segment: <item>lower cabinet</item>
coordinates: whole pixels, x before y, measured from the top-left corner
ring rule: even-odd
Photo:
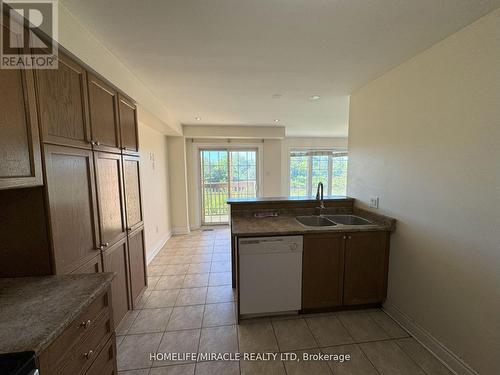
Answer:
[[[129,256],[130,266],[130,286],[132,306],[134,306],[147,285],[146,263],[144,241],[144,228],[142,227],[129,234],[128,239]]]
[[[116,374],[116,352],[114,334],[114,326],[109,303],[110,299],[110,289],[102,294],[83,312],[44,350],[38,355],[38,362],[41,375],[63,375],[104,374]],[[109,368],[114,368],[110,372]]]
[[[347,234],[345,250],[344,288],[343,305],[356,305],[376,303],[382,302],[386,298],[389,253],[389,236],[388,232],[356,232]]]
[[[85,375],[117,375],[116,347],[114,334],[110,339],[106,345],[101,351],[99,355],[94,362]]]
[[[130,281],[128,262],[128,251],[126,239],[122,239],[114,245],[102,252],[103,264],[104,272],[115,272],[116,275],[111,284],[111,298],[113,310],[113,316],[116,327],[119,324],[131,306],[129,291]]]
[[[302,302],[302,309],[314,309],[338,306],[342,305],[344,250],[343,234],[336,234],[304,234],[303,265]]]
[[[361,232],[308,234],[304,235],[302,299],[302,309],[307,310],[382,303],[386,296],[389,254],[389,233],[384,231]]]

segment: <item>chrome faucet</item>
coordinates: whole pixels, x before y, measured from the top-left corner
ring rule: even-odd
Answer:
[[[317,187],[316,200],[318,200],[320,202],[320,206],[318,207],[320,211],[320,216],[323,209],[324,210],[326,208],[324,204],[323,191],[323,183],[321,182],[319,182]]]

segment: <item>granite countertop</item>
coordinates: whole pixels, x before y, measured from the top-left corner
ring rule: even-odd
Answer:
[[[315,196],[305,197],[298,197],[284,196],[282,197],[268,197],[246,198],[231,198],[227,200],[227,203],[231,205],[237,204],[258,203],[268,203],[291,202],[317,202]],[[325,196],[323,200],[326,201],[352,201],[355,199],[345,196]]]
[[[380,215],[370,214],[364,215],[365,211],[358,209],[353,213],[358,216],[363,217],[373,222],[372,225],[339,225],[328,227],[306,227],[297,222],[294,215],[284,215],[276,217],[258,218],[251,216],[236,216],[232,218],[232,234],[240,237],[259,236],[282,235],[298,235],[308,233],[339,232],[370,231],[395,231],[395,220],[391,218]]]
[[[37,354],[41,353],[56,338],[109,286],[114,276],[114,273],[100,273],[96,274],[88,274],[13,278],[0,278],[0,353],[33,351]]]

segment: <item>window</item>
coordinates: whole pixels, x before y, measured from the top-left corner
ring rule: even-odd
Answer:
[[[290,196],[298,197],[314,195],[319,182],[323,182],[325,195],[346,195],[347,175],[347,167],[348,157],[346,152],[341,152],[330,150],[292,150],[290,154],[290,188],[289,192]]]

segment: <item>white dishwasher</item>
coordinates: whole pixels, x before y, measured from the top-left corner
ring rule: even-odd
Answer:
[[[301,310],[302,262],[303,236],[279,236],[277,237],[263,237],[243,238],[239,239],[238,247],[239,261],[239,284],[240,314],[263,314]]]

